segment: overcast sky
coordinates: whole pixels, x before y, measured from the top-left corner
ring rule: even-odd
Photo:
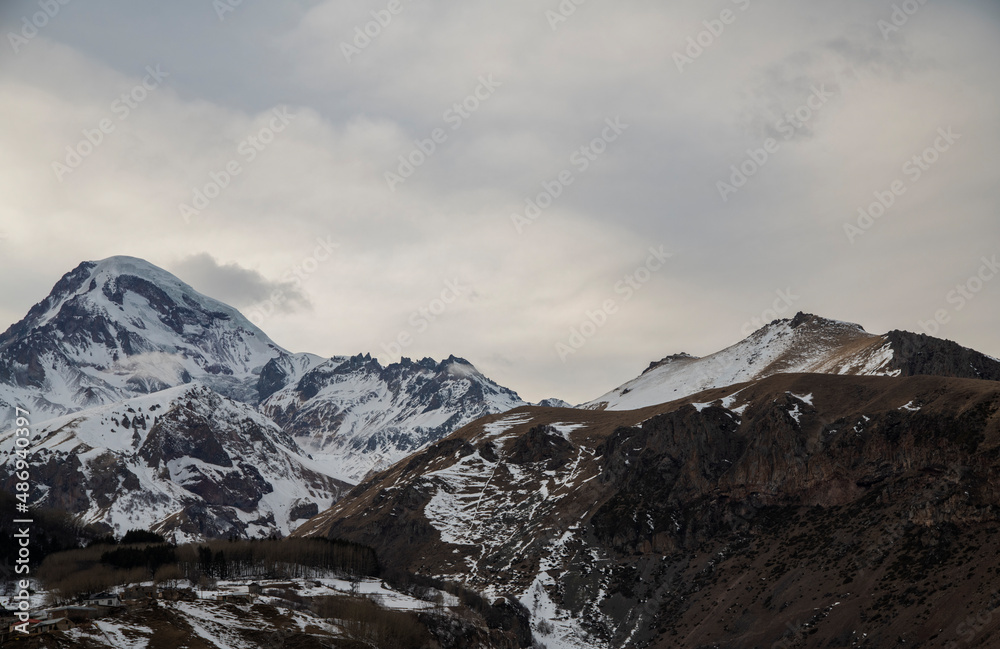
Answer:
[[[738,341],[760,320],[805,311],[859,323],[872,332],[909,329],[940,315],[939,335],[1000,357],[1000,283],[983,264],[1000,255],[1000,2],[802,2],[775,0],[649,2],[636,0],[461,2],[182,0],[171,2],[96,0],[11,1],[0,7],[0,295],[2,328],[16,321],[77,263],[125,253],[161,265],[203,292],[235,305],[287,349],[329,355],[369,352],[384,361],[456,354],[531,401],[556,396],[575,403],[595,398],[672,352],[706,355]]]

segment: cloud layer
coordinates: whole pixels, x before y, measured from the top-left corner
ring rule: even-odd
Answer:
[[[5,181],[0,207],[0,318],[13,323],[79,261],[129,253],[170,269],[201,291],[242,307],[282,346],[329,355],[369,351],[384,358],[461,355],[526,398],[590,399],[639,373],[650,361],[675,352],[709,353],[741,339],[748,322],[804,310],[862,323],[870,330],[915,329],[945,309],[940,335],[998,356],[999,283],[987,282],[961,305],[948,297],[1000,249],[999,201],[1000,85],[994,70],[1000,49],[1000,9],[990,2],[904,3],[913,13],[894,14],[893,3],[844,2],[836,6],[742,0],[655,6],[645,2],[467,2],[452,6],[404,1],[387,18],[388,3],[295,2],[243,3],[219,17],[210,3],[188,6],[97,1],[67,4],[30,38],[13,39],[39,8],[35,2],[7,3],[0,12],[8,47],[0,54],[0,177]],[[593,332],[577,350],[560,352],[582,329]],[[653,271],[650,248],[671,254]],[[939,128],[954,134],[945,149]]]

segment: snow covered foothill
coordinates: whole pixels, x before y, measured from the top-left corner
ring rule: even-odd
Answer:
[[[196,598],[190,601],[158,600],[155,615],[147,616],[144,606],[126,608],[124,612],[96,620],[91,624],[64,632],[64,637],[77,642],[89,641],[102,646],[127,647],[149,647],[157,642],[156,636],[168,625],[171,633],[184,635],[202,646],[218,649],[255,649],[271,642],[278,647],[298,633],[311,636],[322,644],[336,638],[345,639],[352,637],[341,620],[320,617],[302,602],[334,596],[364,599],[376,604],[379,608],[406,613],[433,612],[437,615],[463,617],[462,604],[455,595],[434,589],[425,589],[421,599],[401,591],[376,578],[349,579],[331,574],[327,577],[249,580],[217,580],[211,586],[199,585],[183,580],[173,583],[173,587],[192,590]],[[244,596],[246,600],[223,599],[233,595]],[[260,588],[250,593],[251,583]]]
[[[556,575],[561,572],[562,561],[575,551],[568,548],[578,534],[584,533],[578,522],[555,519],[564,499],[572,496],[581,485],[597,476],[592,451],[573,442],[574,433],[585,430],[588,424],[560,422],[539,424],[542,434],[564,441],[565,460],[554,470],[544,461],[526,461],[510,457],[509,443],[520,437],[515,429],[534,428],[535,418],[529,413],[514,413],[483,424],[469,441],[476,449],[488,444],[496,451],[487,458],[480,451],[448,459],[445,466],[425,472],[420,481],[432,494],[422,513],[439,533],[443,542],[457,547],[455,552],[465,552],[464,574],[454,576],[477,584],[485,556],[495,556],[502,546],[508,549],[509,565],[490,567],[504,575],[517,570],[517,558],[540,553],[541,561],[537,574],[524,591],[515,594],[490,582],[489,574],[482,574],[485,595],[489,598],[512,596],[528,608],[535,637],[549,648],[606,647],[587,632],[581,616],[559,607],[550,593],[556,586]],[[587,612],[593,616],[600,616],[596,602]]]
[[[799,313],[794,320],[776,320],[760,329],[744,340],[715,354],[701,358],[683,354],[672,356],[650,366],[641,376],[580,407],[596,409],[623,410],[636,409],[684,398],[706,390],[756,380],[778,373],[812,373],[898,376],[900,371],[891,367],[895,352],[885,337],[867,333],[858,325]]]

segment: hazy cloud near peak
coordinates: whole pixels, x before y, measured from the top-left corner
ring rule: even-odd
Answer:
[[[300,287],[300,283],[293,280],[269,280],[258,271],[244,267],[236,263],[220,263],[210,253],[203,252],[186,257],[170,266],[169,270],[201,293],[241,309],[271,300],[276,293],[282,295],[283,299],[276,302],[278,312],[293,313],[303,308],[311,309],[312,305],[308,297]]]

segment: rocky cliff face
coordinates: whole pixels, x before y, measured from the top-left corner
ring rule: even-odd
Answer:
[[[906,378],[805,375],[790,374],[706,392],[672,403],[629,412],[524,408],[478,421],[364,484],[297,532],[346,538],[375,545],[388,560],[424,572],[460,579],[490,594],[515,596],[533,613],[536,637],[555,646],[746,647],[798,646],[825,647],[944,646],[972,627],[958,627],[968,617],[1000,605],[1000,598],[991,599],[1000,538],[1000,385],[992,382],[921,376]],[[991,646],[997,624],[981,626],[964,646]]]
[[[890,365],[903,376],[926,375],[946,376],[960,378],[976,378],[995,381],[1000,380],[1000,361],[990,356],[962,346],[952,341],[939,339],[923,334],[894,330],[883,336],[895,353]]]

